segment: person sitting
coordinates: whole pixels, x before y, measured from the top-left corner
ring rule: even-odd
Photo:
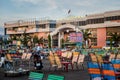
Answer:
[[[34,56],[34,66],[36,70],[41,70],[43,68],[42,59],[41,61],[41,56],[36,54]]]

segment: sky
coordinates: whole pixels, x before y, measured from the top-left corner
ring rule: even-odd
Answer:
[[[102,13],[106,11],[119,10],[120,10],[120,0],[0,0],[0,27],[2,27],[4,26],[4,22],[10,21],[14,21],[22,19],[26,19],[41,18],[54,19],[52,20],[64,18],[68,16],[68,15],[79,16],[83,16],[91,14],[100,13]],[[71,10],[70,14],[68,14],[68,11]]]

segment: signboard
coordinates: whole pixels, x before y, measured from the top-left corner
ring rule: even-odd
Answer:
[[[69,34],[70,36],[70,42],[82,42],[83,40],[83,36],[82,32],[74,32]]]
[[[11,43],[16,45],[17,41],[16,40],[12,40],[14,41]]]
[[[17,41],[17,45],[21,45],[21,41]]]

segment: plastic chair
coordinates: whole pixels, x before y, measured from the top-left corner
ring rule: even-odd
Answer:
[[[79,54],[78,61],[77,62],[77,66],[79,66],[80,65],[84,71],[84,61],[85,55],[83,54]]]
[[[21,57],[22,60],[26,58],[27,54],[28,53],[23,53]]]
[[[33,54],[29,53],[27,54],[25,59],[27,60],[31,60],[30,59],[32,55]]]
[[[110,62],[113,58],[114,60],[116,55],[115,54],[110,54],[109,59]]]
[[[115,70],[112,64],[108,63],[110,64],[102,63],[101,68],[102,68],[103,78],[109,80],[117,80],[118,76],[119,74],[120,76],[120,73],[119,72],[115,72]],[[119,78],[118,80],[120,80]]]
[[[112,59],[111,62],[112,63],[114,68],[116,72],[119,70],[120,70],[120,59]]]
[[[120,59],[120,54],[117,54],[116,59]]]
[[[10,54],[6,54],[6,59],[11,62],[13,62],[13,60]]]
[[[30,72],[29,76],[29,80],[43,80],[44,74],[43,73],[31,72]]]
[[[81,53],[77,52],[73,52],[72,63],[73,65],[76,64],[76,68],[78,69],[78,64],[77,66],[79,55]]]
[[[49,74],[47,80],[65,80],[64,76],[61,76]]]
[[[54,55],[55,61],[57,65],[58,68],[62,68],[61,60],[60,59],[58,55],[57,54],[56,52]]]
[[[63,67],[64,67],[65,71],[69,72],[68,71],[68,67],[70,64],[73,71],[73,66],[71,61],[66,61],[68,60],[64,61],[61,61],[58,55],[56,53],[54,54],[55,62],[57,65],[58,70],[59,69]]]
[[[21,58],[21,66],[25,66],[26,64],[29,65],[29,66],[28,66],[30,70],[30,66],[31,59],[30,59],[32,55],[31,53],[23,53],[22,57]]]
[[[55,68],[56,71],[57,64],[56,66],[55,59],[54,55],[50,55],[49,54],[48,59],[50,63],[50,64],[49,70],[51,70],[51,68]]]
[[[102,55],[97,55],[99,54],[96,55],[98,62],[99,63],[103,63],[103,60]]]
[[[101,80],[102,80],[102,76],[100,68],[100,65],[96,62],[89,62],[87,63],[88,69],[88,71],[90,76],[90,80],[94,80],[96,78],[101,78]]]

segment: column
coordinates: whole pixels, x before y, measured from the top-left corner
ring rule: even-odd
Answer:
[[[97,46],[102,46],[100,47],[106,46],[106,28],[98,28],[97,31]]]
[[[53,46],[53,39],[51,34],[51,49]]]
[[[60,38],[61,40],[60,36],[60,32],[58,32],[58,45],[59,49],[61,47]]]

